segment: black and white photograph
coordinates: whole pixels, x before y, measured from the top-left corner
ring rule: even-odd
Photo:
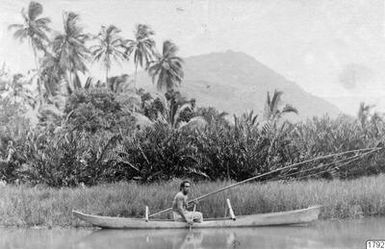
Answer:
[[[368,249],[385,248],[385,0],[0,0],[0,249],[263,249]]]

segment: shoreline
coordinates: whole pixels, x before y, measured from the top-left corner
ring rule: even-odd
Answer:
[[[10,225],[8,226],[0,225],[0,229],[28,230],[37,230],[35,231],[44,230],[71,230],[88,231],[95,232],[103,230],[126,230],[124,229],[112,229],[102,228],[91,225],[84,224],[76,227],[68,225],[64,226],[58,225],[50,227],[46,225],[38,226],[24,226]],[[331,218],[321,219],[321,218],[317,220],[304,225],[291,225],[294,227],[304,227],[313,226],[320,222],[333,222],[354,221],[358,221],[362,219],[384,218],[385,218],[385,215],[381,216],[366,216],[355,218],[349,217],[351,218]],[[135,229],[138,230],[149,231],[172,230],[176,231],[184,229]],[[273,226],[259,226],[260,228],[269,227],[275,227]],[[209,230],[214,228],[205,228],[200,230]],[[259,227],[246,227],[246,228],[250,228],[254,229]],[[233,229],[227,227],[225,228],[219,228],[222,229]],[[285,225],[277,227],[286,227]],[[239,227],[234,229],[240,229]]]
[[[58,189],[41,186],[13,185],[0,186],[0,227],[28,228],[39,229],[65,228],[96,229],[72,216],[72,208],[87,213],[102,215],[126,217],[144,217],[144,206],[149,206],[151,214],[170,206],[173,196],[177,191],[180,179],[167,182],[147,184],[125,183],[104,184],[91,187],[77,188],[64,188]],[[320,180],[283,182],[249,183],[239,186],[203,200],[199,203],[197,210],[203,212],[204,217],[223,217],[226,208],[225,199],[230,199],[236,215],[285,211],[304,208],[314,205],[323,205],[319,219],[324,220],[385,216],[385,175],[379,175],[351,180]],[[230,182],[200,182],[192,184],[191,199],[232,183]]]

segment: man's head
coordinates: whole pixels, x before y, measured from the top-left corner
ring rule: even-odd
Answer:
[[[186,195],[189,193],[190,187],[190,182],[187,180],[183,181],[180,185],[180,192],[181,190],[183,194]]]

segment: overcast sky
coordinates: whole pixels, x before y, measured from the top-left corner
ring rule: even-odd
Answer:
[[[133,37],[133,29],[136,23],[147,23],[157,32],[156,39],[159,44],[166,39],[171,39],[180,47],[180,56],[189,56],[230,49],[247,53],[287,78],[296,82],[308,92],[327,99],[338,106],[342,111],[355,114],[361,101],[377,105],[379,111],[385,112],[385,38],[384,1],[378,0],[250,0],[227,1],[223,0],[214,1],[176,0],[142,0],[138,1],[118,0],[40,0],[44,7],[44,16],[51,17],[53,29],[62,31],[62,12],[70,10],[79,13],[85,30],[96,34],[101,25],[113,24],[123,30],[123,36]],[[7,27],[10,23],[21,23],[20,9],[28,6],[29,0],[2,0],[0,7],[0,62],[4,60],[12,70],[22,72],[34,67],[33,56],[29,47],[14,41]],[[115,67],[114,73],[119,73],[128,67]],[[92,72],[101,71],[99,66],[94,66]]]

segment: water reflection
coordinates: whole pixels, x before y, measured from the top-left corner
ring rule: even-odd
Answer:
[[[93,231],[81,229],[59,229],[45,230],[0,228],[0,248],[21,248],[25,249],[36,248],[43,249],[47,248],[60,249],[84,249],[119,248],[149,249],[153,248],[160,249],[231,249],[286,248],[291,249],[298,248],[365,248],[365,240],[375,238],[384,240],[385,228],[385,218],[367,218],[359,220],[329,221],[321,221],[309,226],[301,227],[268,227],[249,229],[250,228],[229,229],[185,230],[102,230]]]
[[[276,227],[276,228],[238,229],[233,229],[229,230],[223,229],[212,230],[180,231],[171,230],[159,231],[125,231],[103,230],[95,232],[86,238],[81,242],[82,248],[107,248],[102,246],[113,246],[117,249],[130,247],[128,248],[147,249],[151,248],[164,249],[221,249],[230,248],[228,249],[253,248],[312,248],[319,246],[318,248],[323,248],[324,242],[313,240],[309,233],[301,234],[301,229],[309,229],[301,227],[283,228]]]
[[[377,219],[373,218],[358,220],[330,221],[323,221],[307,226],[279,227],[265,227],[249,229],[242,228],[236,229],[224,229],[194,230],[190,231],[184,230],[142,231],[106,230],[102,230],[92,233],[81,241],[83,248],[107,248],[102,245],[113,245],[114,248],[129,248],[148,249],[152,248],[163,249],[226,249],[285,248],[291,249],[298,248],[364,248],[366,239],[375,238],[382,238],[385,233],[385,218]]]
[[[131,248],[146,249],[150,248],[167,249],[198,249],[239,248],[240,242],[236,238],[236,232],[229,230],[194,230],[190,231],[186,230],[173,230],[151,231],[152,230],[138,231],[112,230],[100,230],[84,238],[79,244],[81,247],[90,248],[104,248],[99,245],[114,244],[114,248],[127,248],[128,244]]]

